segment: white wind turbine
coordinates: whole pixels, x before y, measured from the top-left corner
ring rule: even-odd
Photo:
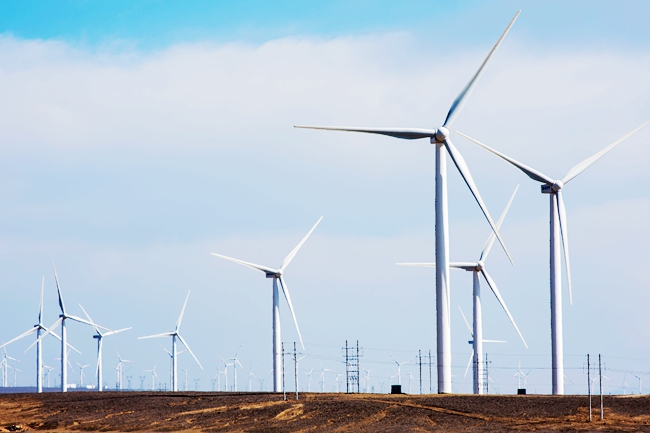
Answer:
[[[385,135],[408,140],[427,138],[436,146],[436,164],[435,168],[436,190],[435,194],[436,272],[436,308],[438,393],[451,393],[451,344],[449,286],[449,242],[446,153],[448,153],[474,197],[511,261],[510,255],[482,199],[464,158],[449,138],[449,130],[471,93],[485,66],[501,43],[519,15],[518,11],[470,81],[462,90],[452,104],[442,127],[434,129],[406,128],[331,127],[295,126],[299,128],[360,132]]]
[[[566,212],[562,195],[562,191],[566,184],[627,138],[649,123],[645,122],[641,125],[590,157],[571,168],[561,180],[556,180],[493,149],[480,142],[457,131],[462,136],[503,159],[519,169],[530,178],[541,183],[541,194],[549,194],[550,204],[550,282],[551,316],[552,364],[552,394],[564,394],[563,338],[562,321],[561,276],[561,249],[560,244],[562,240],[566,268],[570,303],[572,303],[572,287],[569,254],[568,232]]]
[[[397,367],[397,373],[398,385],[402,386],[401,385],[401,366],[406,364],[410,364],[414,362],[412,361],[406,361],[398,362],[393,356],[389,354],[389,355],[394,362],[396,363]]]
[[[233,381],[233,391],[237,393],[237,369],[238,365],[243,371],[245,371],[237,356],[241,348],[241,343],[234,356],[234,357],[229,359],[231,362],[232,360],[234,380]]]
[[[112,335],[128,330],[133,329],[130,327],[121,329],[113,331],[102,331],[93,321],[81,304],[80,303],[80,307],[84,313],[88,320],[94,328],[96,333],[92,338],[97,339],[97,365],[96,369],[97,389],[98,391],[102,391],[103,387],[103,358],[102,354],[103,342],[103,338]]]
[[[36,346],[36,384],[38,393],[42,393],[43,389],[43,370],[42,347],[42,343],[40,340],[42,330],[48,331],[49,329],[44,326],[43,321],[43,310],[44,302],[43,304],[44,288],[44,278],[43,276],[39,311],[37,324],[27,331],[11,340],[1,345],[0,348],[4,347],[29,335],[35,332],[37,341]],[[55,332],[51,331],[49,333],[59,340],[62,339]],[[70,345],[67,346],[80,353],[79,351]]]
[[[155,391],[155,381],[158,377],[156,370],[157,362],[152,369],[148,370],[144,370],[144,372],[151,372],[152,376],[152,391]]]
[[[448,265],[452,268],[465,270],[473,273],[473,326],[471,331],[472,335],[474,364],[473,373],[473,390],[475,394],[482,394],[483,390],[480,384],[484,369],[483,364],[483,343],[487,340],[483,340],[482,312],[482,305],[479,274],[483,276],[485,280],[507,315],[521,339],[527,349],[527,345],[522,335],[506,305],[494,281],[488,273],[484,262],[489,254],[495,239],[494,231],[492,232],[486,241],[478,261],[476,262],[452,262]],[[518,190],[517,186],[506,206],[497,223],[497,228],[500,229],[501,225]],[[398,263],[398,265],[428,267],[435,267],[435,263]]]
[[[83,388],[84,385],[83,380],[85,374],[83,371],[83,369],[89,366],[90,364],[83,365],[77,361],[76,362],[78,365],[80,373],[80,388]]]
[[[186,299],[174,330],[170,332],[147,336],[143,337],[139,337],[139,339],[143,339],[165,337],[172,336],[172,351],[171,349],[173,366],[172,373],[172,391],[178,391],[177,357],[176,339],[180,340],[187,350],[193,357],[201,369],[203,369],[203,367],[179,332],[179,330],[190,293],[189,290]]]
[[[283,276],[284,271],[291,262],[299,250],[323,218],[322,215],[316,223],[291,252],[287,255],[279,269],[276,269],[251,263],[214,253],[212,255],[234,262],[265,273],[266,278],[273,278],[273,308],[272,312],[273,342],[273,386],[274,392],[281,392],[281,330],[280,325],[279,302],[278,279],[293,318],[301,345],[304,351],[304,344],[301,335],[293,306],[291,300],[289,291]]]
[[[56,269],[53,262],[53,268],[61,313],[58,320],[52,324],[46,332],[34,343],[32,345],[37,344],[57,326],[60,321],[61,325],[61,392],[67,392],[67,376],[68,354],[66,347],[68,347],[67,340],[66,320],[68,319],[82,323],[90,326],[97,327],[110,331],[110,330],[101,326],[92,323],[76,316],[70,315],[66,312],[57,276]]]
[[[118,359],[118,363],[115,369],[116,369],[116,389],[120,391],[122,391],[123,387],[123,363],[130,363],[135,361],[124,359],[122,358],[117,350],[118,349],[115,349]]]

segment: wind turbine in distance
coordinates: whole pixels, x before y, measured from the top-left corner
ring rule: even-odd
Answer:
[[[64,303],[55,267],[53,262],[53,268],[61,313],[58,320],[54,322],[44,334],[34,343],[32,345],[37,344],[56,327],[60,321],[61,325],[61,392],[67,392],[67,376],[68,354],[66,347],[68,347],[67,340],[66,320],[68,319],[94,327],[96,326],[103,329],[110,331],[110,329],[92,323],[79,317],[67,314]]]
[[[84,313],[88,320],[92,325],[96,333],[93,338],[97,339],[97,365],[96,369],[97,389],[98,391],[102,391],[103,387],[103,355],[102,357],[103,339],[104,337],[112,335],[128,330],[132,329],[131,327],[120,329],[119,330],[102,332],[99,326],[95,324],[81,304],[80,303],[80,307]]]
[[[283,277],[284,272],[302,246],[324,217],[321,216],[316,223],[291,252],[287,255],[279,269],[276,269],[251,263],[214,253],[212,255],[234,262],[265,273],[266,278],[273,278],[273,308],[272,312],[273,322],[273,386],[274,392],[281,392],[281,340],[278,281],[279,280],[286,300],[293,318],[301,345],[304,351],[304,345],[299,328],[287,285]]]
[[[389,355],[394,362],[396,363],[397,367],[397,373],[398,385],[402,386],[401,385],[401,366],[406,364],[410,364],[414,362],[412,361],[406,361],[398,362],[393,356],[389,354]]]
[[[500,45],[519,15],[518,11],[470,81],[452,103],[442,127],[434,129],[404,128],[333,127],[305,126],[294,126],[301,128],[372,133],[410,140],[428,138],[436,147],[436,165],[435,169],[436,189],[435,195],[436,271],[436,308],[438,393],[451,393],[451,349],[449,271],[449,238],[446,154],[449,153],[453,162],[460,173],[512,263],[510,255],[483,201],[464,158],[450,140],[449,130],[471,93],[486,64]]]
[[[480,385],[484,369],[483,364],[483,343],[482,314],[482,307],[479,274],[483,276],[485,280],[507,315],[521,339],[525,347],[528,347],[520,331],[506,305],[494,281],[488,273],[484,262],[489,254],[495,239],[494,231],[492,232],[486,241],[478,261],[476,262],[453,262],[449,264],[450,268],[465,270],[473,273],[473,323],[472,334],[474,363],[473,376],[473,390],[475,394],[483,394],[483,389]],[[513,193],[497,223],[499,230],[519,187],[518,184]],[[399,265],[408,266],[435,267],[435,263],[396,263]]]
[[[572,305],[572,287],[569,254],[568,232],[566,212],[562,195],[562,191],[566,184],[619,144],[649,123],[645,122],[641,125],[590,157],[571,168],[561,180],[556,180],[505,155],[468,136],[456,131],[460,135],[503,159],[523,172],[533,180],[542,183],[541,190],[542,194],[549,194],[550,204],[550,282],[551,316],[552,364],[552,393],[558,395],[564,394],[563,338],[562,317],[560,240],[562,240],[567,276],[570,302]]]
[[[43,392],[43,370],[42,347],[42,343],[40,340],[42,330],[49,331],[51,332],[49,333],[59,340],[62,339],[54,332],[45,327],[43,323],[43,310],[44,302],[43,304],[44,290],[44,276],[43,276],[39,311],[38,318],[38,323],[29,330],[9,341],[1,345],[0,344],[0,349],[31,334],[36,331],[37,342],[36,343],[36,385],[38,394]],[[68,344],[67,346],[80,353],[77,349]],[[32,347],[30,346],[25,352]]]
[[[191,292],[189,290],[186,299],[176,325],[174,331],[137,338],[139,339],[143,339],[165,337],[172,336],[172,351],[171,349],[173,366],[172,373],[172,391],[176,392],[178,389],[178,373],[176,339],[178,339],[185,347],[195,360],[201,369],[203,369],[203,367],[179,332],[180,327],[186,306]]]

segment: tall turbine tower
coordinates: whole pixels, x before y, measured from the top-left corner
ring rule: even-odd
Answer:
[[[627,138],[645,126],[648,122],[641,125],[597,153],[571,168],[561,180],[555,180],[497,151],[474,139],[457,131],[460,135],[498,156],[518,168],[532,179],[541,183],[541,194],[549,194],[550,204],[550,282],[551,316],[552,364],[552,393],[562,395],[564,391],[563,342],[562,318],[561,277],[561,257],[560,243],[562,238],[567,275],[570,302],[572,303],[572,291],[570,267],[567,218],[562,194],[562,190],[566,184]]]
[[[43,312],[44,280],[43,276],[39,311],[37,324],[27,331],[11,340],[1,345],[0,344],[0,349],[31,334],[36,331],[36,385],[38,394],[43,392],[43,364],[42,353],[41,330],[49,331],[51,335],[60,340],[62,339],[54,332],[45,327],[43,323]],[[69,347],[80,353],[77,349],[68,344]]]
[[[274,392],[281,392],[281,337],[279,307],[279,302],[278,279],[280,282],[285,298],[287,301],[302,346],[304,351],[304,346],[291,300],[288,288],[283,277],[284,272],[299,250],[323,218],[322,215],[316,223],[307,234],[289,254],[287,255],[279,269],[275,269],[232,258],[214,253],[213,255],[251,268],[265,273],[266,278],[273,278],[273,306],[272,310],[273,330],[273,372]]]
[[[179,330],[190,293],[189,290],[186,299],[176,325],[174,331],[137,338],[139,339],[143,339],[165,337],[172,336],[172,362],[173,366],[172,371],[172,391],[176,392],[178,389],[178,381],[177,348],[176,338],[185,346],[185,347],[195,360],[201,369],[203,369],[201,364],[179,332]]]
[[[86,316],[88,320],[94,328],[96,333],[93,338],[97,339],[97,365],[96,369],[97,389],[98,391],[102,391],[103,387],[103,355],[102,357],[103,339],[104,337],[112,335],[128,330],[133,329],[130,327],[121,329],[113,331],[103,332],[100,329],[93,321],[88,314],[84,308],[80,304],[80,307]]]
[[[483,387],[481,387],[481,380],[484,376],[483,357],[483,344],[486,340],[483,339],[482,319],[482,305],[479,275],[482,275],[508,317],[521,339],[527,349],[527,345],[520,331],[506,305],[495,283],[488,273],[484,262],[489,254],[493,245],[495,238],[494,232],[492,232],[487,239],[480,256],[478,262],[450,262],[450,268],[465,270],[473,273],[473,325],[471,329],[472,334],[473,356],[473,390],[475,394],[483,394]],[[500,229],[501,225],[518,190],[517,186],[499,219],[497,223],[497,228]],[[434,263],[398,263],[398,265],[409,266],[436,267]]]
[[[448,256],[449,242],[446,156],[448,152],[453,162],[463,178],[511,261],[509,253],[479,193],[465,160],[449,138],[449,129],[470,95],[485,66],[501,43],[519,15],[518,11],[475,74],[453,102],[442,127],[434,129],[406,128],[331,127],[295,126],[301,128],[374,133],[409,140],[427,138],[436,146],[436,166],[435,170],[436,188],[435,198],[436,268],[436,304],[438,393],[451,393],[451,346],[449,286],[449,261]]]

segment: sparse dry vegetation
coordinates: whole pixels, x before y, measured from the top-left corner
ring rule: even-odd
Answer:
[[[593,411],[595,421],[587,422],[587,396],[505,396],[435,395],[323,394],[317,393],[301,394],[300,399],[283,401],[281,395],[266,393],[225,393],[73,392],[44,394],[0,394],[0,432],[37,430],[54,432],[75,431],[119,431],[124,432],[147,431],[279,432],[335,432],[516,431],[650,431],[650,396],[605,396],[605,420],[600,422],[597,400]]]

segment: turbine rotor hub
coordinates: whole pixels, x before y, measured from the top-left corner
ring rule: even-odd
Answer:
[[[560,180],[556,180],[553,184],[551,188],[556,192],[562,189],[564,185],[562,181]]]
[[[441,127],[436,129],[436,131],[435,135],[431,138],[431,142],[434,143],[443,143],[449,136],[449,130],[445,127]]]
[[[476,270],[479,271],[483,270],[484,266],[484,262],[483,261],[479,261],[476,266]]]

